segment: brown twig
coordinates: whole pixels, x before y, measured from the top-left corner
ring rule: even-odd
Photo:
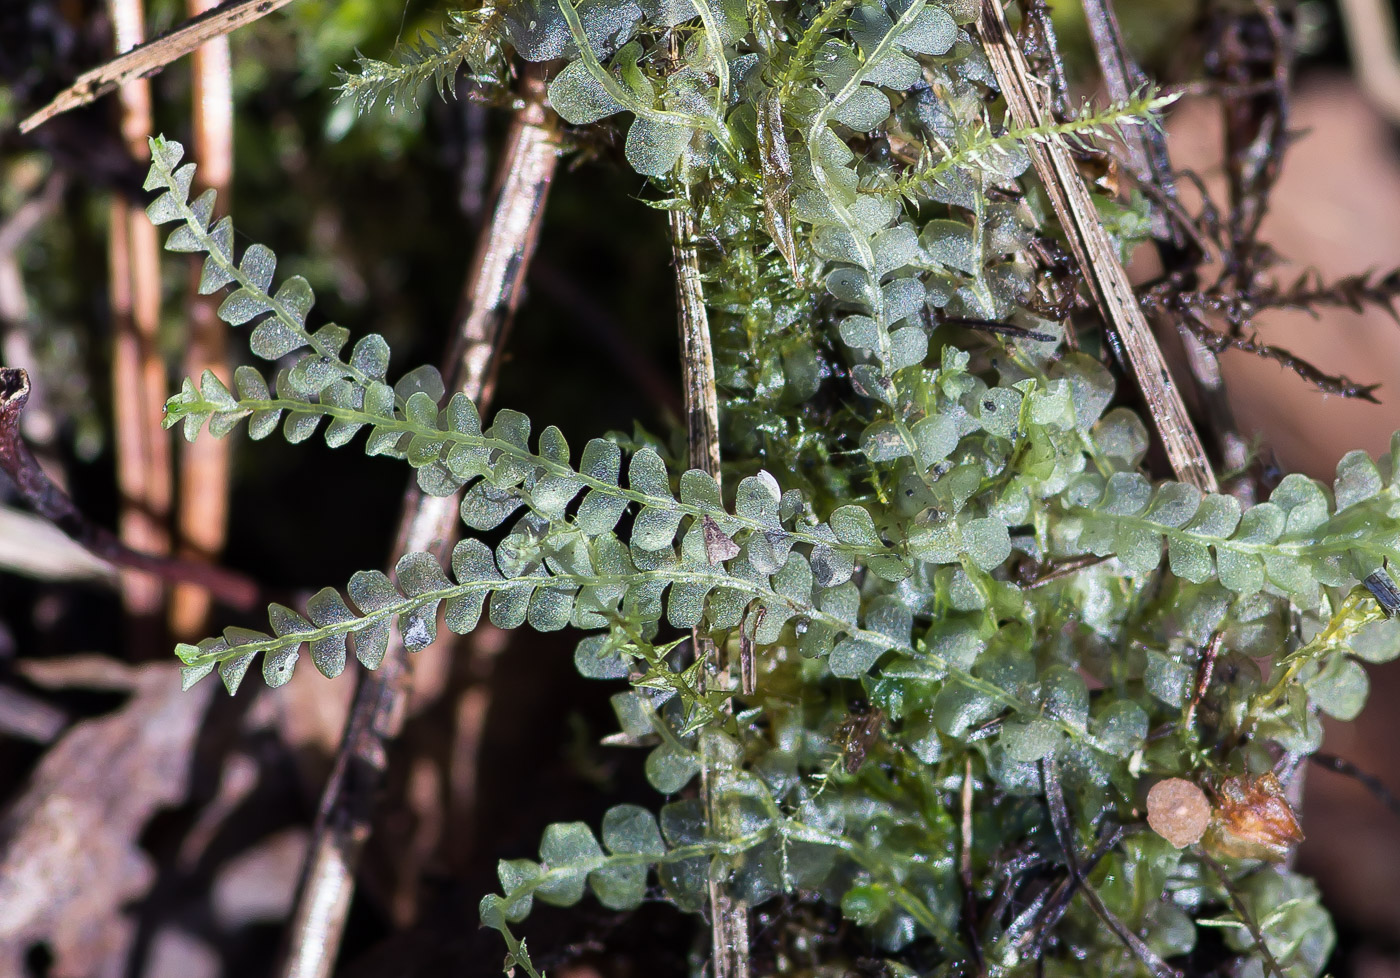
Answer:
[[[1217,482],[1202,445],[1120,263],[1063,139],[1054,138],[1027,144],[1038,173],[1105,322],[1119,336],[1177,477],[1209,493],[1217,490]],[[1048,115],[1036,82],[1010,33],[997,0],[982,0],[978,23],[983,44],[1016,125],[1026,128],[1046,125]]]
[[[1069,101],[1069,85],[1055,30],[1051,21],[1051,7],[1043,0],[1019,0],[1023,18],[1020,32],[1023,48],[1028,52],[1035,63],[1041,77],[1046,80],[1052,108],[1061,116],[1068,115],[1071,109]],[[1115,95],[1115,100],[1122,100]]]
[[[1053,342],[1057,337],[1044,332],[1003,322],[981,318],[965,317],[948,317],[938,321],[939,325],[961,326],[967,328],[1015,338],[1034,340],[1040,342]]]
[[[87,104],[129,82],[155,74],[174,61],[198,48],[210,39],[223,36],[291,2],[291,0],[230,0],[189,20],[173,31],[131,48],[105,64],[85,72],[47,105],[22,121],[19,127],[26,134],[55,116]]]
[[[969,948],[973,955],[976,974],[985,974],[985,964],[977,922],[977,901],[972,859],[974,822],[973,818],[974,786],[971,756],[965,759],[961,791],[961,810],[959,852],[959,872],[963,893],[963,906],[961,916]]]
[[[232,440],[202,437],[181,446],[179,465],[179,499],[177,508],[178,552],[187,559],[214,561],[224,547],[228,522]],[[206,188],[215,190],[227,208],[233,168],[233,111],[229,44],[226,36],[217,36],[196,50],[192,57],[192,114],[195,156],[201,163],[197,174]],[[197,378],[209,369],[227,385],[231,382],[225,325],[217,316],[218,298],[197,293],[201,271],[197,263],[192,267],[188,298],[190,317],[183,374]],[[186,639],[204,632],[210,605],[203,591],[178,585],[172,595],[170,619],[175,636]],[[210,0],[187,0],[190,14],[197,16],[212,8]]]
[[[1268,209],[1270,194],[1281,172],[1284,151],[1288,146],[1289,92],[1291,81],[1291,45],[1278,11],[1270,3],[1256,3],[1253,13],[1241,14],[1219,11],[1214,25],[1215,39],[1205,62],[1215,78],[1235,87],[1263,81],[1270,85],[1257,94],[1223,97],[1225,163],[1230,209],[1226,230],[1228,239],[1221,281],[1231,281],[1240,294],[1252,294],[1258,275],[1277,258],[1269,247],[1258,240],[1258,233]]]
[[[721,475],[717,396],[712,347],[691,213],[686,209],[669,211],[675,271],[690,465],[707,472],[719,482]],[[708,885],[712,938],[712,959],[715,978],[748,978],[750,953],[748,907],[729,893],[727,881],[717,863],[712,865]],[[701,787],[708,824],[722,835],[728,831],[730,820],[722,794],[731,775],[715,737],[701,731]],[[702,679],[710,688],[731,689],[735,688],[728,664],[719,664],[717,655],[710,658]],[[696,629],[692,631],[692,645],[698,657],[709,643]]]
[[[1213,329],[1203,318],[1199,311],[1190,308],[1183,310],[1182,324],[1203,347],[1215,354],[1230,348],[1276,362],[1325,393],[1379,403],[1375,393],[1380,384],[1360,384],[1343,375],[1328,374],[1285,348],[1260,342],[1252,336],[1230,334]]]
[[[354,886],[354,874],[371,830],[374,796],[386,772],[388,747],[401,731],[413,673],[407,653],[397,636],[392,639],[379,670],[363,673],[330,778],[324,790],[289,932],[288,955],[280,973],[287,978],[323,978],[330,973],[340,946]],[[454,337],[447,370],[452,387],[472,398],[483,412],[490,399],[501,343],[516,309],[538,237],[539,223],[555,169],[559,143],[557,119],[546,106],[543,74],[533,69],[523,79],[524,106],[516,112],[498,171],[500,175],[496,206],[479,237],[468,280],[468,311]],[[455,538],[460,498],[427,496],[414,484],[406,494],[394,555],[424,550],[444,559]]]
[[[1198,668],[1192,696],[1184,716],[1182,725],[1189,733],[1195,714],[1211,683],[1215,667],[1224,638],[1224,631],[1217,631],[1210,640],[1202,655]]]
[[[1078,880],[1067,872],[1055,886],[1048,890],[1037,909],[1030,927],[1016,939],[1015,943],[1027,949],[1028,956],[1039,957],[1057,925],[1069,911],[1073,898],[1080,885],[1080,879],[1087,880],[1101,860],[1119,845],[1125,835],[1122,825],[1112,824],[1101,830],[1099,841],[1087,857],[1079,861],[1080,876]]]
[[[240,574],[221,568],[136,551],[126,546],[110,532],[89,522],[72,501],[44,472],[20,434],[20,419],[30,393],[29,377],[24,369],[0,367],[0,468],[14,483],[25,502],[40,516],[52,523],[90,552],[116,566],[138,570],[168,582],[183,581],[205,589],[233,608],[246,611],[257,606],[262,596],[256,583]]]
[[[162,427],[166,382],[164,361],[157,346],[161,295],[159,260],[160,250],[156,229],[141,211],[119,198],[112,200],[109,235],[111,268],[110,295],[114,332],[112,375],[118,488],[120,497],[119,532],[123,542],[137,551],[162,555],[170,553],[169,521],[173,491],[170,442]],[[150,84],[144,78],[131,78],[120,90],[122,136],[134,158],[143,159],[152,124]],[[164,589],[159,580],[143,574],[126,574],[122,583],[125,608],[142,630],[155,627],[154,617],[164,603]],[[138,46],[145,29],[141,0],[110,0],[118,52]]]

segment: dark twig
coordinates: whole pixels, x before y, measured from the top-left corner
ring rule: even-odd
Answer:
[[[1234,336],[1211,328],[1197,309],[1183,309],[1182,323],[1199,342],[1210,351],[1217,353],[1227,349],[1234,349],[1276,362],[1326,393],[1378,403],[1375,393],[1379,384],[1360,384],[1342,375],[1328,374],[1285,348],[1260,342],[1253,336]]]
[[[1022,588],[1035,589],[1064,578],[1084,569],[1100,564],[1111,558],[1112,555],[1098,555],[1088,554],[1063,559],[1052,564],[1043,566],[1032,566],[1027,577],[1022,581]]]
[[[1078,858],[1074,829],[1067,809],[1055,761],[1049,758],[1041,761],[1042,782],[1053,831],[1064,854],[1071,876],[1097,915],[1156,978],[1180,978],[1179,973],[1172,969],[1115,915],[1108,909],[1092,886],[1088,883]]]
[[[400,636],[394,635],[378,670],[363,673],[335,762],[322,799],[289,933],[289,954],[281,974],[287,978],[325,978],[334,966],[354,890],[354,875],[371,829],[375,797],[386,772],[389,746],[402,729],[412,677],[410,662]],[[484,413],[492,391],[501,342],[516,309],[538,237],[539,224],[558,156],[558,122],[546,105],[543,73],[531,70],[523,80],[524,105],[517,112],[499,167],[500,180],[496,207],[478,240],[468,284],[469,309],[454,337],[447,372],[451,388],[466,393]],[[396,556],[424,550],[442,558],[451,548],[458,520],[459,498],[426,496],[414,483],[407,492],[396,544]]]
[[[28,376],[24,369],[0,367],[0,467],[15,484],[21,496],[35,513],[52,523],[90,552],[116,566],[143,571],[172,583],[182,582],[205,588],[230,607],[246,611],[256,607],[262,598],[258,584],[243,575],[222,568],[180,559],[148,555],[128,548],[111,532],[90,522],[63,491],[48,478],[20,434],[20,418],[31,391]]]
[[[1225,161],[1230,207],[1227,229],[1228,243],[1221,280],[1231,280],[1240,293],[1251,294],[1261,269],[1273,261],[1272,252],[1258,241],[1258,232],[1268,208],[1269,197],[1281,171],[1283,155],[1288,143],[1289,94],[1291,78],[1291,45],[1278,11],[1271,4],[1257,3],[1252,14],[1217,13],[1215,39],[1205,61],[1214,79],[1236,87],[1256,82],[1271,83],[1265,91],[1255,95],[1223,98]]]
[[[1146,76],[1128,53],[1110,0],[1084,0],[1082,5],[1100,67],[1110,98],[1118,102],[1126,101],[1133,93],[1142,90],[1147,82]],[[1144,176],[1155,192],[1167,201],[1175,204],[1176,194],[1163,131],[1155,126],[1135,126],[1124,129],[1123,142],[1132,171]],[[1177,248],[1184,244],[1174,226],[1160,210],[1153,208],[1153,234],[1160,240],[1169,240]]]
[[[1023,23],[1020,33],[1023,45],[1037,64],[1038,74],[1047,80],[1053,108],[1062,117],[1069,115],[1070,110],[1068,81],[1055,30],[1051,21],[1051,7],[1043,0],[1021,0]],[[1123,100],[1115,94],[1114,100]]]
[[[1316,270],[1307,270],[1287,288],[1269,286],[1258,289],[1250,296],[1252,309],[1275,308],[1304,309],[1315,314],[1318,307],[1343,308],[1358,314],[1364,312],[1367,306],[1374,306],[1384,311],[1400,325],[1400,314],[1395,303],[1400,296],[1400,269],[1393,269],[1383,274],[1373,271],[1344,277],[1328,283]]]
[[[1241,921],[1249,931],[1269,970],[1275,978],[1286,978],[1285,973],[1269,947],[1261,930],[1239,893],[1238,889],[1219,862],[1205,852],[1197,852],[1198,858],[1210,868],[1219,880]]]
[[[939,320],[937,325],[953,325],[1015,338],[1029,339],[1041,342],[1052,342],[1057,338],[1050,334],[1005,322],[969,317],[954,317]]]
[[[1052,889],[1048,891],[1041,913],[1034,921],[1034,927],[1027,932],[1026,938],[1035,937],[1030,943],[1029,955],[1038,956],[1042,953],[1046,939],[1068,911],[1074,895],[1080,884],[1078,879],[1068,874]],[[1122,826],[1115,823],[1101,834],[1100,840],[1087,859],[1083,860],[1080,867],[1081,876],[1086,880],[1101,860],[1119,844],[1125,834]]]
[[[1351,762],[1331,754],[1319,752],[1308,755],[1308,760],[1324,768],[1356,780],[1364,787],[1385,807],[1393,814],[1400,818],[1400,799],[1377,777],[1361,769]]]

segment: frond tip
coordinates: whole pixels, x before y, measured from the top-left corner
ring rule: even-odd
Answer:
[[[1079,139],[1121,137],[1123,128],[1136,125],[1158,126],[1157,114],[1179,98],[1179,93],[1162,94],[1154,89],[1148,89],[1124,101],[1112,103],[1100,109],[1085,103],[1075,115],[1067,120],[1028,127],[1014,127],[998,135],[987,129],[976,131],[956,147],[926,147],[921,163],[888,184],[864,188],[864,192],[886,196],[903,196],[912,201],[935,190],[945,176],[952,171],[982,167],[994,170],[1003,168],[1008,160],[1023,152],[1021,147],[1028,142],[1043,142],[1055,138]]]
[[[382,104],[394,111],[402,107],[417,108],[421,89],[430,81],[440,97],[455,96],[459,70],[466,64],[471,81],[487,86],[502,87],[505,81],[506,63],[495,31],[499,18],[493,7],[450,12],[448,26],[441,32],[426,30],[418,40],[401,45],[395,53],[395,60],[383,61],[358,54],[355,71],[338,70],[339,84],[336,89],[341,99],[352,99],[361,115]]]

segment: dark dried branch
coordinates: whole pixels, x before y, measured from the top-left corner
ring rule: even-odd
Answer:
[[[1375,393],[1380,384],[1360,384],[1342,375],[1328,374],[1285,348],[1260,342],[1256,336],[1233,336],[1211,328],[1196,310],[1187,309],[1180,321],[1201,344],[1216,354],[1230,348],[1277,362],[1325,393],[1379,403]]]
[[[1155,204],[1153,234],[1160,240],[1168,240],[1178,249],[1184,244],[1165,211],[1176,202],[1175,188],[1163,130],[1155,126],[1133,126],[1123,131],[1123,142],[1132,171],[1142,177],[1140,183],[1151,189]],[[1083,0],[1083,9],[1094,45],[1096,56],[1110,96],[1114,101],[1124,101],[1147,84],[1147,78],[1126,49],[1111,0]]]
[[[1380,308],[1400,325],[1400,312],[1396,304],[1400,296],[1400,269],[1393,269],[1383,274],[1373,270],[1327,282],[1318,271],[1309,268],[1285,289],[1272,284],[1258,289],[1249,298],[1254,309],[1275,308],[1300,309],[1315,313],[1318,308],[1342,308],[1360,315],[1369,307]]]
[[[1048,889],[1040,914],[1034,921],[1034,926],[1022,940],[1029,948],[1029,956],[1039,957],[1043,952],[1044,946],[1069,909],[1072,899],[1080,884],[1078,879],[1066,873],[1053,888]],[[1125,833],[1122,826],[1115,823],[1104,827],[1101,831],[1099,841],[1087,859],[1083,860],[1080,867],[1081,876],[1087,879],[1099,862],[1120,843]]]
[[[954,317],[940,320],[940,325],[953,325],[1020,339],[1029,339],[1041,342],[1052,342],[1056,339],[1053,335],[1008,323],[978,318]]]
[[[1037,68],[1037,76],[1047,81],[1050,90],[1051,104],[1056,113],[1063,117],[1070,113],[1069,90],[1065,68],[1058,44],[1058,39],[1051,20],[1051,8],[1044,0],[1019,0],[1023,18],[1019,39],[1029,59]],[[1120,96],[1114,95],[1114,100],[1121,100]]]
[[[1289,141],[1288,124],[1291,75],[1291,40],[1276,8],[1263,2],[1250,13],[1218,11],[1212,24],[1213,40],[1205,61],[1210,78],[1236,90],[1223,97],[1225,162],[1230,208],[1225,267],[1220,278],[1233,280],[1240,291],[1250,292],[1255,276],[1272,261],[1272,253],[1260,246],[1257,235],[1268,208],[1268,199],[1281,171],[1283,155]],[[1256,94],[1235,94],[1256,83],[1266,86]]]
[[[1400,818],[1400,799],[1377,777],[1361,769],[1351,762],[1332,754],[1320,752],[1308,755],[1308,760],[1322,767],[1355,780],[1368,790],[1379,802],[1393,814]]]
[[[186,560],[148,555],[126,547],[109,531],[90,522],[67,495],[44,472],[20,434],[20,419],[31,389],[26,371],[16,368],[0,368],[0,467],[14,483],[25,501],[36,513],[56,526],[91,553],[117,566],[143,571],[173,583],[187,583],[204,588],[230,607],[240,610],[250,610],[262,602],[263,597],[257,584],[249,578],[229,570]]]

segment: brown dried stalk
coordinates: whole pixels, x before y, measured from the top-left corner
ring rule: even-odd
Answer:
[[[1254,335],[1233,335],[1213,329],[1196,309],[1186,309],[1182,322],[1199,343],[1212,352],[1219,353],[1226,349],[1234,349],[1276,362],[1326,393],[1378,403],[1375,393],[1380,384],[1360,384],[1342,375],[1328,374],[1285,348],[1260,342]]]
[[[374,795],[384,778],[389,746],[401,731],[412,678],[411,660],[398,637],[392,639],[379,670],[363,673],[335,762],[323,795],[289,931],[289,953],[281,973],[286,978],[325,978],[334,966],[354,889],[355,872],[371,829]],[[455,336],[449,358],[449,386],[470,396],[483,414],[490,399],[501,344],[522,295],[522,287],[538,238],[539,224],[556,165],[559,146],[558,120],[546,106],[543,74],[532,69],[522,80],[523,106],[516,112],[499,167],[499,189],[495,210],[478,239],[468,283],[469,309]],[[415,484],[407,491],[394,554],[427,551],[444,560],[454,543],[461,496],[435,497],[424,495]]]
[[[177,523],[179,553],[188,559],[210,561],[216,559],[225,544],[229,508],[231,439],[202,438],[182,445],[179,459]],[[214,189],[227,207],[232,181],[233,159],[233,114],[230,55],[227,37],[217,36],[195,51],[192,58],[192,115],[195,157],[200,160],[198,175],[205,187]],[[199,270],[193,267],[188,294],[189,322],[183,375],[197,378],[209,369],[227,385],[231,380],[227,349],[227,329],[216,314],[218,299],[198,294]],[[204,591],[177,585],[171,599],[171,628],[176,637],[188,639],[203,633],[210,608]],[[196,16],[214,7],[210,0],[188,0],[189,13]]]
[[[719,483],[721,475],[717,397],[713,356],[691,211],[681,209],[669,211],[675,269],[690,465],[711,474]],[[727,881],[712,867],[708,885],[712,934],[712,957],[715,978],[748,978],[750,955],[748,906],[728,893]],[[724,834],[728,820],[721,796],[730,772],[714,735],[701,731],[701,787],[708,824]],[[702,679],[710,688],[734,689],[729,664],[720,665],[712,657]],[[712,643],[701,638],[698,629],[692,631],[692,646],[698,657],[714,649]],[[752,681],[751,661],[743,671],[747,681]]]
[[[157,346],[160,306],[159,242],[156,229],[139,210],[118,197],[111,202],[109,240],[111,272],[110,298],[115,336],[112,371],[117,478],[120,499],[119,532],[124,544],[143,553],[164,555],[170,552],[169,520],[173,490],[170,444],[162,428],[166,384],[165,367]],[[151,122],[151,85],[138,77],[126,83],[120,91],[122,136],[133,156],[144,159]],[[158,579],[142,574],[125,574],[122,583],[124,603],[129,614],[138,619],[154,617],[164,602],[164,588]],[[137,46],[145,30],[141,0],[110,0],[117,51]]]
[[[229,0],[224,3],[187,21],[174,31],[131,48],[105,64],[85,72],[47,105],[22,121],[19,127],[26,134],[55,116],[87,104],[125,84],[156,74],[174,61],[195,50],[212,38],[221,37],[291,2],[291,0]]]
[[[1267,83],[1252,94],[1229,94],[1222,98],[1227,186],[1230,208],[1225,232],[1224,265],[1218,284],[1231,282],[1240,294],[1252,294],[1259,274],[1278,259],[1270,247],[1258,240],[1258,231],[1267,212],[1272,189],[1276,185],[1289,139],[1288,127],[1292,73],[1292,44],[1278,10],[1269,2],[1259,2],[1247,14],[1222,9],[1215,12],[1211,27],[1214,39],[1205,62],[1214,79],[1236,89]]]
[[[1106,324],[1118,334],[1146,401],[1177,478],[1212,493],[1218,486],[1201,442],[1126,277],[1063,139],[1053,138],[1028,144],[1034,164]],[[1024,128],[1044,126],[1049,119],[1038,86],[1009,31],[997,0],[982,0],[977,28],[1015,123]]]

